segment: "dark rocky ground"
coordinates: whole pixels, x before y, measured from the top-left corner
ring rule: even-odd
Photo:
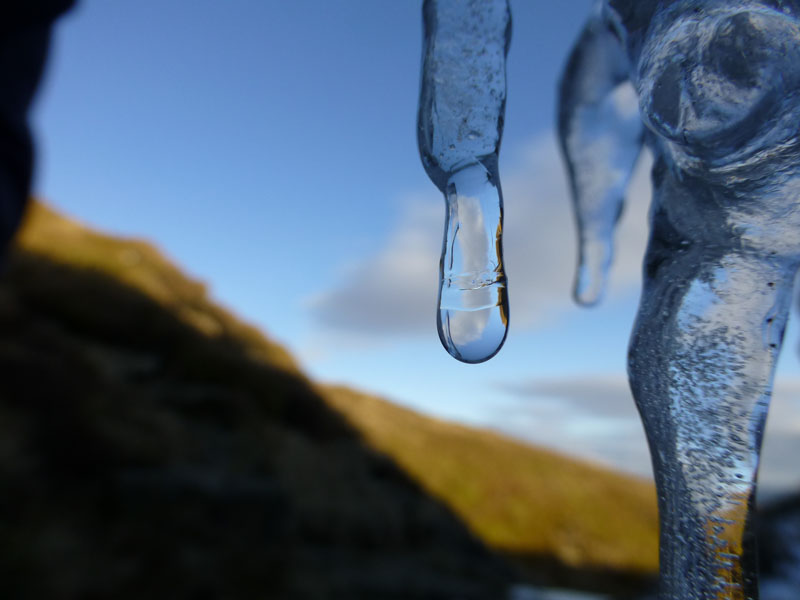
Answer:
[[[759,516],[758,534],[760,546],[759,550],[762,600],[797,600],[800,596],[800,493],[773,503],[763,508]]]

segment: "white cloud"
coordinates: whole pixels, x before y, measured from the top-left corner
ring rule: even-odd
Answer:
[[[494,426],[516,437],[536,444],[548,446],[563,452],[645,477],[652,476],[646,441],[625,376],[620,373],[564,378],[544,378],[528,380],[517,384],[502,384],[500,388],[517,399],[496,413]]]
[[[569,306],[576,252],[574,226],[565,175],[554,137],[549,134],[535,138],[519,156],[513,156],[501,173],[505,208],[504,250],[509,282],[512,327],[529,328],[547,321]],[[350,266],[340,278],[341,284],[310,299],[308,306],[316,321],[327,328],[355,335],[413,334],[430,328],[435,316],[439,258],[444,224],[444,202],[432,185],[427,193],[410,198],[396,229],[378,254]],[[646,213],[650,196],[649,159],[644,159],[630,185],[628,207],[617,235],[617,256],[611,279],[611,295],[629,291],[638,285],[647,232]]]
[[[396,230],[389,238],[383,250],[376,255],[349,266],[339,278],[341,285],[310,298],[307,305],[316,320],[329,328],[349,331],[357,336],[394,334],[418,331],[424,327],[429,328],[435,316],[438,274],[438,258],[441,247],[443,200],[432,193],[425,203],[416,198],[411,199]]]
[[[500,387],[517,398],[494,416],[494,426],[516,437],[644,476],[651,475],[650,459],[645,437],[625,376],[618,374],[529,380],[513,385],[504,384]],[[777,377],[766,430],[759,480],[764,491],[795,489],[800,483],[800,470],[797,465],[797,457],[800,453],[800,377]]]
[[[636,417],[626,377],[622,374],[602,374],[565,378],[538,378],[515,384],[500,384],[503,389],[521,398],[549,398],[568,403],[571,407],[599,417]]]

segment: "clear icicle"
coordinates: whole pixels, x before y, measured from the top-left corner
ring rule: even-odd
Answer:
[[[591,113],[619,76],[619,53],[608,46],[624,47],[654,156],[650,243],[645,257],[643,293],[629,351],[629,377],[648,438],[658,490],[661,525],[661,600],[755,600],[758,592],[752,517],[761,444],[777,354],[780,350],[800,254],[800,147],[796,138],[800,112],[800,2],[607,0],[582,37],[579,44],[602,44],[592,52],[591,60],[606,60],[605,67],[592,67],[601,77],[583,75],[580,66],[585,47],[576,48],[562,87],[562,141],[573,177],[580,229],[597,229],[607,241],[616,209],[612,200],[597,212],[583,206],[581,180],[594,181],[604,158],[580,158],[581,146],[569,140],[582,112]],[[622,127],[616,135],[609,129],[602,132],[618,146],[631,148],[631,132]],[[618,174],[609,177],[619,184],[625,180]]]
[[[579,259],[574,288],[574,297],[580,304],[589,305],[599,302],[604,290],[613,253],[613,232],[622,211],[625,190],[642,145],[643,127],[639,116],[636,95],[628,80],[629,60],[619,40],[597,14],[589,21],[571,55],[560,87],[558,130],[562,151],[567,164],[579,236]]]
[[[421,158],[427,174],[444,195],[446,203],[446,222],[440,271],[438,328],[441,341],[451,355],[464,362],[475,363],[487,360],[498,352],[506,337],[509,313],[505,274],[502,253],[502,195],[498,171],[498,155],[502,133],[506,95],[505,60],[510,39],[511,18],[507,0],[425,0],[423,7],[425,32],[422,79],[418,119],[418,141]]]
[[[450,354],[463,362],[474,363],[486,360],[494,355],[501,347],[506,335],[508,319],[508,303],[500,249],[502,210],[499,187],[490,172],[481,163],[464,168],[452,175],[446,188],[447,206],[447,219],[441,273],[438,326],[441,341]]]

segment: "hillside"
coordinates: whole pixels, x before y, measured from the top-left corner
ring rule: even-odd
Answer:
[[[390,456],[434,497],[441,499],[491,548],[534,564],[539,560],[551,560],[567,569],[652,572],[657,569],[657,518],[654,489],[651,483],[614,473],[602,468],[577,461],[544,449],[531,447],[490,432],[433,419],[384,401],[343,388],[330,388],[326,397],[366,439],[373,448]]]
[[[186,277],[149,244],[96,233],[36,203],[10,255],[0,285],[0,527],[0,596],[12,598],[405,598],[502,598],[508,585],[520,580],[622,591],[656,569],[656,527],[654,494],[648,484],[513,442],[495,434],[437,421],[350,390],[311,383],[285,350],[210,301],[203,285]]]

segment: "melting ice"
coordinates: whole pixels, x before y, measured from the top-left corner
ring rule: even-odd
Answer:
[[[629,352],[629,373],[632,390],[648,436],[659,495],[662,600],[755,599],[758,595],[752,515],[760,449],[775,365],[786,323],[794,279],[800,260],[800,141],[800,1],[605,0],[591,16],[568,61],[560,91],[559,133],[570,176],[581,248],[575,296],[587,305],[600,298],[610,263],[613,231],[622,208],[624,190],[643,140],[654,153],[650,241],[644,263],[644,287]],[[642,117],[620,108],[613,97],[632,84]]]
[[[499,187],[485,167],[479,163],[464,168],[452,175],[446,188],[447,217],[440,278],[438,327],[441,341],[450,354],[463,362],[474,363],[486,360],[495,355],[502,345],[506,335],[508,320],[508,302],[506,290],[506,279],[503,271],[501,245],[502,225],[502,207]]]
[[[756,599],[758,595],[752,513],[760,450],[775,364],[781,344],[800,254],[800,0],[599,0],[567,63],[560,90],[559,135],[569,174],[579,233],[579,258],[574,295],[581,304],[592,304],[601,299],[613,253],[613,233],[623,207],[625,188],[644,142],[654,154],[650,241],[644,264],[644,288],[629,350],[629,380],[648,436],[659,495],[662,600]],[[423,70],[418,121],[418,145],[426,172],[446,198],[446,223],[440,274],[439,334],[446,349],[459,360],[478,363],[496,354],[506,337],[508,304],[502,256],[502,195],[497,167],[505,100],[505,58],[511,36],[508,0],[425,0]]]
[[[498,352],[506,337],[509,315],[506,278],[502,253],[503,207],[498,168],[498,155],[502,133],[506,94],[505,61],[510,39],[511,19],[507,0],[425,0],[423,8],[425,30],[422,79],[418,119],[418,143],[423,164],[430,178],[444,195],[446,206],[445,231],[440,270],[438,328],[441,341],[450,354],[462,362],[475,363],[486,361]]]

